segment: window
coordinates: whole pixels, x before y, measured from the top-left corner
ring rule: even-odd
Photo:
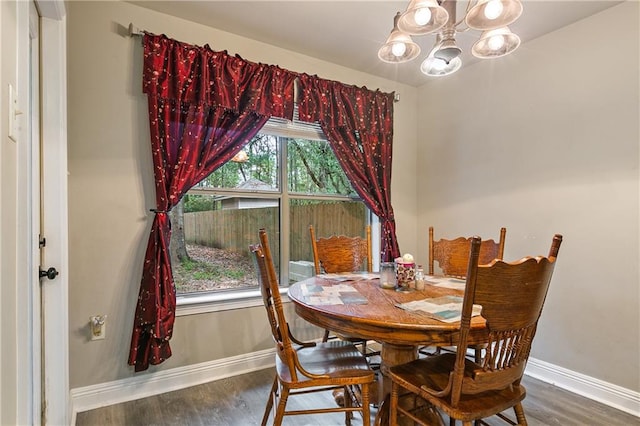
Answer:
[[[318,126],[294,121],[271,119],[257,136],[247,143],[241,152],[190,190],[171,214],[173,227],[171,255],[174,277],[180,305],[200,296],[213,294],[219,299],[231,299],[243,293],[255,294],[258,284],[248,245],[258,242],[258,228],[265,228],[268,233],[275,264],[283,286],[314,275],[313,258],[308,228],[312,223],[318,236],[337,234],[364,236],[365,225],[370,221],[370,214],[355,192]]]

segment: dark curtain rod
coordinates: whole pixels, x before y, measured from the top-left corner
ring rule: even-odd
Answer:
[[[145,32],[138,27],[133,25],[133,23],[130,23],[128,27],[129,35],[131,37],[138,36],[142,36],[144,33]]]

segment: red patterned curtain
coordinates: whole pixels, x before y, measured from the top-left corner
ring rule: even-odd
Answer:
[[[356,87],[303,74],[299,76],[299,86],[300,92],[298,109],[300,120],[311,122],[318,121],[340,164],[356,191],[370,210],[380,218],[382,227],[381,261],[391,261],[400,254],[396,234],[396,226],[390,197],[393,127],[393,94],[384,93]]]
[[[172,355],[169,343],[172,334],[175,315],[175,289],[169,256],[169,246],[171,227],[167,212],[178,203],[187,190],[232,158],[262,127],[271,116],[291,119],[293,114],[293,90],[296,74],[274,66],[252,63],[239,57],[213,51],[207,46],[199,47],[178,42],[161,35],[144,34],[144,48],[143,91],[148,95],[149,120],[156,189],[156,208],[146,252],[132,335],[129,362],[138,371],[146,370],[150,364],[159,364]]]

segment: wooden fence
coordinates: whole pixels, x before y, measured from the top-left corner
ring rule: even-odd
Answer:
[[[184,223],[185,239],[188,244],[195,244],[235,251],[249,255],[249,245],[258,242],[258,230],[263,227],[267,230],[275,263],[279,265],[279,209],[275,206],[262,208],[221,210],[189,213],[184,213]],[[290,209],[290,260],[313,260],[311,245],[308,227],[311,223],[315,228],[317,237],[334,235],[364,236],[366,217],[366,209],[361,202],[337,202],[306,205],[292,205]]]

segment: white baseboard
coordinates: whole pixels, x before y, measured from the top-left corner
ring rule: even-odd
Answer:
[[[111,405],[143,398],[163,393],[186,388],[213,381],[270,367],[275,365],[275,349],[260,351],[198,364],[161,371],[154,373],[138,375],[110,382],[72,389],[70,393],[71,398],[73,422],[70,424],[75,424],[76,413]]]
[[[525,374],[529,376],[590,399],[597,401],[606,405],[633,415],[640,418],[640,393],[612,384],[533,358],[529,358],[526,369]]]
[[[75,424],[76,413],[115,404],[130,401],[205,383],[274,366],[274,349],[269,349],[248,354],[147,374],[139,375],[128,378],[71,390],[72,424]],[[525,374],[537,379],[636,416],[640,417],[640,393],[636,392],[535,359],[529,358]]]

